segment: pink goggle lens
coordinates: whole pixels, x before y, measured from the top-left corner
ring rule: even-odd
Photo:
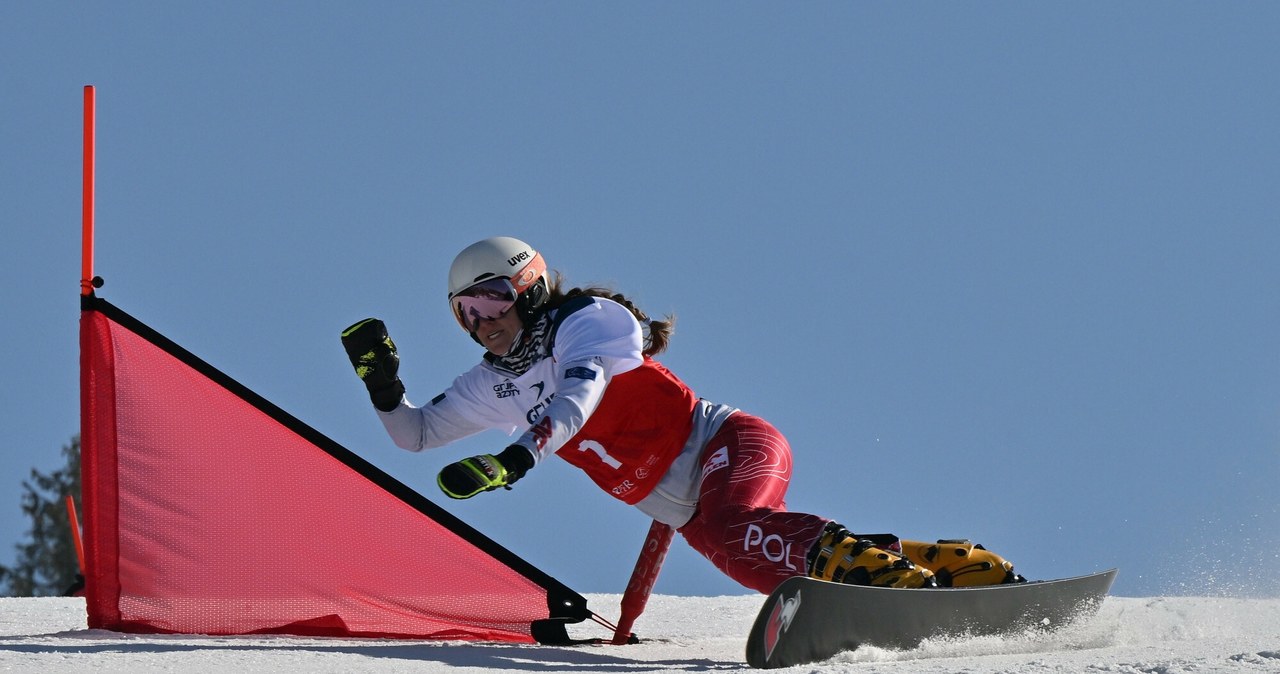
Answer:
[[[474,331],[480,320],[493,320],[505,315],[514,306],[517,296],[515,289],[508,278],[494,278],[476,284],[461,291],[452,298],[451,302],[455,317],[461,326],[468,332]]]

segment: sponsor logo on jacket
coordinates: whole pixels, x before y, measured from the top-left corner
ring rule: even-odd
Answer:
[[[526,412],[526,419],[529,424],[533,424],[555,398],[557,394],[553,393],[545,399],[540,401]]]
[[[574,378],[592,381],[596,380],[596,371],[590,368],[578,366],[570,368],[565,371],[565,378],[567,379]]]

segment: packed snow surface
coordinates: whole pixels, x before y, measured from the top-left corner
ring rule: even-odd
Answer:
[[[83,598],[0,598],[0,671],[31,672],[378,672],[472,672],[507,671],[629,674],[648,672],[713,672],[747,670],[743,655],[746,635],[763,599],[757,596],[698,597],[654,596],[634,628],[644,643],[624,646],[598,645],[568,647],[450,642],[269,637],[217,637],[182,635],[134,635],[87,629]],[[786,672],[964,672],[968,673],[1085,672],[1153,673],[1194,672],[1280,672],[1280,599],[1185,597],[1142,598],[1110,597],[1093,620],[1053,633],[1000,638],[976,638],[929,642],[905,652],[864,647],[813,665],[776,670]],[[590,608],[609,618],[616,617],[619,595],[587,595]],[[589,623],[571,630],[573,637],[609,637],[607,630]]]

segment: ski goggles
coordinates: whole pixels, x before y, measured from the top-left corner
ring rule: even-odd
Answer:
[[[523,267],[510,277],[493,277],[474,284],[454,294],[450,299],[450,305],[456,319],[461,327],[469,333],[475,330],[480,320],[493,320],[501,317],[511,310],[519,297],[543,277],[546,271],[546,263],[540,254],[534,253],[532,259]]]
[[[478,283],[459,292],[450,300],[454,315],[461,327],[468,332],[474,331],[481,320],[493,320],[501,317],[512,309],[518,297],[517,290],[509,278],[498,277]]]

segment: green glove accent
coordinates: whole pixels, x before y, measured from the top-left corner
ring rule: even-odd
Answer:
[[[511,485],[520,479],[534,463],[533,457],[529,450],[520,445],[512,445],[496,456],[488,454],[470,457],[447,466],[439,472],[437,481],[440,488],[448,497],[456,499],[466,499],[486,491],[490,491],[500,488],[511,489]]]
[[[397,376],[399,360],[395,345],[389,336],[383,322],[375,318],[369,318],[356,323],[344,330],[341,335],[342,342],[357,375],[365,384],[375,408],[389,413],[397,407],[405,392],[403,384]]]

